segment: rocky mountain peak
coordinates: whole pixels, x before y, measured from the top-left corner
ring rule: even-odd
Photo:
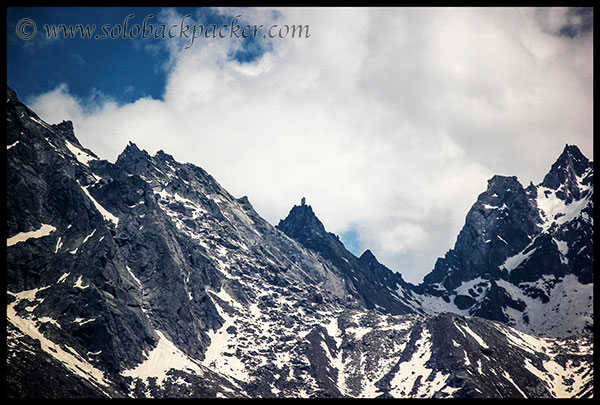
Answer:
[[[378,262],[376,258],[369,248],[363,252],[364,253],[360,256],[359,260],[365,262],[369,263]]]
[[[523,330],[550,335],[564,335],[576,330],[590,330],[592,324],[591,287],[593,280],[592,234],[593,230],[593,169],[591,163],[576,146],[567,145],[544,179],[543,183],[535,186],[532,182],[525,190],[515,176],[494,176],[488,182],[488,189],[480,195],[466,216],[465,224],[458,237],[455,246],[442,258],[437,261],[433,271],[425,276],[423,286],[429,288],[428,294],[443,294],[456,312],[468,310],[470,314],[519,326]],[[573,307],[578,309],[565,318],[554,319],[552,313],[557,307],[570,308],[571,302],[578,302]],[[567,306],[561,302],[569,296]]]
[[[572,169],[576,175],[581,176],[587,169],[590,165],[591,162],[589,160],[580,150],[576,145],[570,145],[566,144],[563,151],[551,169],[557,169],[561,167],[567,169]]]
[[[69,120],[64,120],[58,124],[53,124],[52,127],[56,130],[60,131],[64,133],[67,132],[71,134],[75,133],[74,132],[74,129],[73,122]]]
[[[140,150],[135,143],[130,141],[124,150],[117,158],[116,165],[128,172],[133,173],[143,173],[147,171],[152,157],[144,150]]]
[[[326,231],[323,224],[315,214],[311,206],[306,204],[304,200],[300,205],[295,205],[285,219],[280,221],[276,228],[283,232],[289,237],[297,241],[307,248],[315,251],[321,254],[326,258],[336,263],[343,261],[342,267],[346,267],[347,263],[352,262],[356,262],[357,258],[345,248],[337,235]]]
[[[294,205],[286,218],[280,221],[276,227],[294,239],[301,241],[306,241],[320,239],[326,237],[327,233],[322,223],[315,214],[311,206],[306,204],[302,205]]]
[[[168,154],[161,149],[162,150],[157,151],[155,157],[162,161],[175,162],[175,160],[172,155]]]
[[[75,135],[73,122],[69,120],[64,120],[58,124],[51,125],[52,129],[57,132],[71,142],[81,147],[81,145]],[[96,156],[94,153],[86,149],[86,152],[92,155],[92,156]]]
[[[379,262],[370,250],[365,251],[359,259],[348,251],[340,240],[338,236],[325,230],[324,226],[314,213],[311,206],[306,204],[304,198],[300,206],[294,206],[286,218],[277,225],[278,229],[307,248],[319,254],[340,270],[340,274],[344,279],[346,285],[351,285],[358,299],[368,308],[373,309],[377,308],[392,314],[404,314],[416,312],[408,303],[411,299],[406,283],[399,274],[395,273]]]
[[[488,186],[487,193],[491,194],[497,192],[504,194],[508,192],[515,191],[520,191],[523,187],[516,176],[509,176],[495,175],[490,179],[488,181]]]
[[[375,255],[373,254],[371,250],[367,249],[363,253],[358,259],[358,262],[368,273],[379,272],[382,274],[387,274],[389,271],[389,269],[379,262]],[[394,274],[398,280],[403,279],[399,273],[394,273]]]
[[[151,156],[144,150],[140,150],[137,145],[133,141],[129,141],[126,147],[123,151],[118,157],[117,161],[122,160],[137,160],[140,158],[148,158]]]
[[[582,153],[576,145],[566,145],[562,153],[553,165],[541,184],[542,187],[557,191],[557,196],[568,203],[570,203],[574,200],[579,200],[582,196],[582,185],[589,186],[592,182],[592,172],[591,174],[592,163]]]
[[[516,176],[508,176],[494,175],[488,182],[488,186],[487,190],[479,195],[477,201],[467,215],[467,223],[472,222],[478,222],[482,227],[484,223],[488,226],[490,221],[494,222],[498,219],[509,219],[508,215],[508,211],[527,211],[531,209],[527,196],[527,192],[519,181]],[[501,214],[499,215],[488,215],[490,214]]]

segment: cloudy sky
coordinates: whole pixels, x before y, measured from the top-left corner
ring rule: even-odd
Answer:
[[[593,56],[592,13],[590,9],[435,8],[413,9],[159,9],[91,9],[9,8],[7,18],[7,83],[47,122],[73,121],[78,139],[102,158],[114,161],[130,140],[152,154],[161,149],[183,162],[191,162],[207,170],[236,197],[247,195],[258,212],[275,226],[304,195],[328,230],[337,234],[356,255],[369,247],[381,262],[416,284],[432,269],[436,259],[453,246],[468,210],[494,174],[517,175],[522,184],[539,183],[566,144],[575,144],[592,160]],[[235,15],[239,25],[308,25],[309,38],[196,38],[134,39],[46,38],[45,24],[122,24],[131,13],[130,27],[153,13],[150,23],[166,26],[190,24],[229,24]],[[16,36],[16,25],[26,16],[36,23],[37,35],[28,41]],[[30,25],[22,33],[32,33]]]

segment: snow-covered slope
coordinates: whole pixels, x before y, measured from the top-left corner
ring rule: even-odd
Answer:
[[[370,251],[357,258],[326,232],[310,208],[301,204],[276,228],[257,215],[247,198],[234,198],[205,171],[193,165],[179,163],[162,151],[153,156],[130,143],[114,165],[98,158],[78,142],[69,122],[49,126],[18,100],[11,88],[7,92],[7,317],[7,391],[8,397],[459,397],[516,397],[591,396],[592,345],[591,334],[562,339],[536,338],[499,323],[445,313],[433,316],[422,313],[429,295],[418,295],[410,285],[379,263]]]

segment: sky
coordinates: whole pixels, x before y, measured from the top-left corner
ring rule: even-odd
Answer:
[[[493,175],[515,175],[524,186],[541,181],[566,144],[576,144],[589,159],[593,160],[593,18],[591,9],[559,8],[280,8],[7,8],[7,81],[21,99],[49,123],[73,120],[76,137],[101,158],[114,162],[130,140],[153,155],[161,149],[179,161],[201,166],[235,197],[247,196],[257,212],[275,226],[303,196],[329,231],[337,234],[356,256],[369,248],[383,264],[402,274],[406,281],[417,283],[454,244],[468,211]],[[95,24],[97,38],[47,38],[46,27],[61,24]],[[223,37],[198,37],[191,41],[191,25],[206,32],[214,23]],[[255,38],[238,35],[245,26],[262,26]],[[158,38],[141,38],[141,30],[151,24]],[[292,26],[304,26],[303,36],[292,38],[289,32]],[[173,27],[173,38],[160,36],[159,27]],[[274,39],[265,35],[274,24]]]

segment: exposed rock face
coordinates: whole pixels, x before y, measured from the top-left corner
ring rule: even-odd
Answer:
[[[383,265],[367,250],[359,259],[347,251],[336,236],[327,232],[308,204],[297,205],[276,228],[260,217],[246,197],[234,198],[200,167],[180,163],[161,150],[153,156],[130,143],[114,164],[100,159],[77,141],[70,122],[50,126],[19,101],[10,87],[7,92],[7,393],[9,397],[353,397],[584,397],[592,394],[592,334],[584,334],[563,338],[538,338],[497,322],[438,311],[442,303],[466,315],[475,310],[492,319],[500,319],[507,301],[521,312],[522,300],[507,285],[523,286],[530,273],[522,269],[528,262],[505,262],[535,241],[542,250],[558,246],[558,263],[562,272],[544,268],[535,274],[558,285],[569,277],[584,286],[591,285],[591,202],[591,169],[571,150],[543,187],[522,189],[513,178],[496,178],[468,215],[469,229],[424,285],[414,287]],[[547,196],[583,206],[579,214],[542,208]],[[552,303],[557,290],[529,282],[526,293]],[[485,205],[505,204],[511,213],[520,211],[517,220],[486,215]],[[484,229],[487,235],[506,237],[514,246],[479,241]],[[460,258],[472,250],[489,257]]]
[[[416,289],[426,297],[423,302],[435,300],[438,308],[467,315],[475,315],[513,325],[523,331],[545,336],[567,336],[576,332],[593,331],[593,165],[576,147],[567,145],[541,184],[523,188],[515,177],[494,176],[488,183],[488,189],[482,193],[467,215],[465,224],[458,237],[454,248],[436,262],[434,269]]]
[[[417,310],[411,306],[414,300],[408,285],[399,274],[391,271],[380,263],[370,251],[366,251],[361,257],[357,258],[347,250],[337,236],[326,231],[323,225],[314,213],[310,205],[294,206],[286,218],[277,225],[278,229],[310,250],[318,253],[335,267],[341,271],[340,277],[355,290],[362,304],[369,309],[374,309],[378,308],[392,314],[399,314],[412,313]]]
[[[536,207],[528,200],[526,192],[515,177],[494,176],[488,183],[488,188],[486,192],[482,193],[467,215],[465,224],[458,236],[454,251],[443,259],[438,260],[432,272],[428,274],[424,280],[426,284],[437,283],[442,283],[447,290],[454,290],[463,282],[479,276],[485,276],[489,278],[499,278],[503,276],[504,270],[499,268],[507,257],[518,253],[519,247],[528,244],[530,240],[530,236],[536,232],[538,215]]]

